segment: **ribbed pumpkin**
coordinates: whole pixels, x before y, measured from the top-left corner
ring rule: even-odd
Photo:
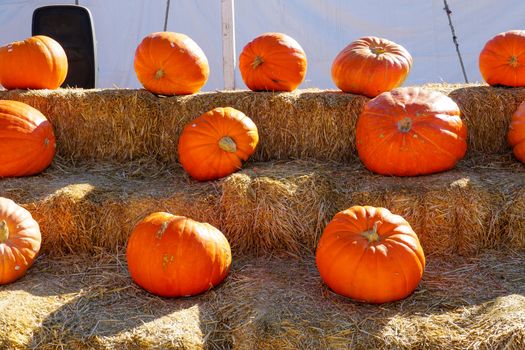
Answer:
[[[22,41],[14,42],[0,48],[0,84],[7,89],[56,89],[63,83],[66,77],[68,69],[68,63],[66,53],[60,44],[51,38],[41,35],[37,35]]]
[[[178,148],[179,160],[183,167],[190,176],[197,180],[203,181],[217,179],[228,175],[242,168],[242,162],[247,160],[254,151],[259,140],[257,128],[253,121],[243,113],[230,107],[223,108],[219,107],[205,113],[186,125],[179,139]]]
[[[136,49],[134,61],[134,68],[138,79],[146,89],[156,94],[167,95],[177,95],[192,94],[198,92],[204,85],[208,79],[209,73],[209,67],[207,58],[201,48],[189,37],[181,33],[167,32],[156,32],[145,37]]]
[[[422,277],[425,266],[425,255],[417,237],[407,221],[400,216],[392,214],[388,209],[371,207],[355,206],[344,211],[337,213],[331,222],[326,226],[318,244],[316,255],[316,262],[321,278],[334,292],[353,299],[369,303],[383,303],[403,299],[412,293],[418,285]]]
[[[467,135],[467,129],[460,117],[460,110],[456,103],[447,96],[441,93],[416,87],[417,88],[399,88],[381,94],[367,103],[359,117],[356,129],[356,144],[359,156],[366,167],[373,172],[386,175],[411,176],[435,173],[453,168],[458,160],[464,157],[467,147],[466,141]]]
[[[486,43],[480,54],[479,61],[479,69],[484,80],[491,85],[502,85],[516,87],[521,86],[525,86],[525,30],[513,30],[498,34]]]
[[[56,145],[52,126],[43,114],[34,108],[21,102],[4,100],[0,100],[0,177],[26,176],[39,173],[49,166],[53,159],[55,152]]]
[[[515,157],[523,163],[525,163],[525,102],[522,102],[512,116],[510,125],[508,133],[508,141],[512,148],[514,153]]]
[[[361,38],[353,42],[343,49],[337,56],[333,62],[331,72],[333,81],[338,88],[345,92],[360,94],[370,97],[374,97],[383,92],[388,91],[401,85],[404,81],[409,73],[412,63],[412,58],[410,54],[404,47],[386,39],[369,36]]]
[[[250,42],[244,47],[239,59],[239,67],[242,78],[248,88],[254,91],[293,91],[302,83],[305,77],[307,69],[307,62],[306,55],[299,43],[289,36],[281,33],[266,33],[259,36]]]
[[[0,259],[1,263],[0,274],[0,284],[5,284],[13,282],[23,276],[32,264],[40,249],[41,241],[41,236],[38,223],[33,219],[29,211],[18,205],[13,201],[6,198],[0,197]]]
[[[167,297],[189,296],[201,293],[210,289],[220,283],[228,274],[232,259],[229,243],[222,233],[214,227],[206,223],[201,223],[185,217],[162,212],[157,212],[149,215],[135,226],[127,245],[127,259],[129,271],[133,280],[141,287],[154,294]]]

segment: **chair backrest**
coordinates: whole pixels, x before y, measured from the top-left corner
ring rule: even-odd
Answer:
[[[89,88],[94,88],[97,83],[97,62],[95,33],[91,14],[89,10],[85,7],[74,5],[53,5],[38,8],[34,10],[32,21],[32,35],[45,35],[51,37],[61,44],[65,51],[68,58],[68,74],[62,86]]]

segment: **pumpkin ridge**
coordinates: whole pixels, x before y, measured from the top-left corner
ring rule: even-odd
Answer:
[[[373,159],[377,152],[385,148],[390,148],[388,147],[384,147],[385,143],[386,143],[390,146],[392,145],[390,141],[398,135],[395,133],[390,133],[385,137],[381,138],[381,141],[379,142],[376,141],[372,146],[367,146],[369,147],[368,157]],[[374,148],[369,148],[371,147],[373,147]]]
[[[146,278],[148,281],[148,285],[151,286],[152,286],[152,281],[154,281],[153,277],[153,273],[152,268],[148,266],[146,275],[147,277]],[[148,249],[148,254],[144,255],[147,256],[153,256],[153,252],[156,250],[154,244],[149,244],[146,246],[150,249]],[[153,236],[149,239],[153,240],[156,238]]]
[[[444,149],[439,145],[434,142],[427,137],[422,135],[422,134],[415,130],[413,130],[414,134],[418,136],[418,138],[420,138],[424,140],[432,145],[438,149],[439,151],[453,159],[456,159],[457,157],[455,155]],[[462,140],[459,136],[458,134],[458,138]]]
[[[222,131],[218,129],[214,122],[215,121],[222,121],[224,118],[224,114],[221,114],[220,117],[216,117],[215,115],[211,114],[206,116],[206,117],[202,119],[202,122],[206,123],[209,129],[214,131],[216,133],[212,136],[219,138],[223,136],[225,136]],[[213,119],[215,120],[210,120]],[[210,136],[212,135],[211,133]]]
[[[29,112],[31,113],[26,117],[19,115],[23,113],[23,112],[18,110],[14,113],[16,114],[2,113],[1,111],[4,110],[1,106],[1,102],[0,104],[0,118],[10,119],[14,119],[18,121],[23,125],[27,123],[31,124],[32,126],[36,128],[40,124],[37,124],[38,120],[41,123],[50,121],[46,118],[44,119],[39,116],[33,116],[33,113]]]
[[[397,253],[393,247],[389,247],[385,245],[389,251],[389,254],[393,259],[396,263],[396,265],[400,268],[401,272],[402,277],[403,276],[405,288],[404,294],[409,290],[412,288],[409,288],[407,275],[405,270],[404,269],[404,260],[401,259],[397,254]],[[419,261],[419,257],[415,254],[418,259]]]
[[[198,164],[197,163],[196,168],[200,170],[205,169],[209,169],[209,163],[213,163],[213,159],[217,158],[221,159],[223,152],[214,144],[213,152],[209,152],[207,156]],[[219,163],[220,165],[220,162],[216,162]]]
[[[406,233],[402,233],[402,234],[398,233],[394,233],[385,238],[385,242],[389,242],[391,245],[395,245],[402,246],[414,253],[419,259],[419,255],[418,255],[416,250],[414,250],[414,247],[406,243],[405,241],[397,239],[395,236],[398,236],[407,235]],[[414,239],[415,243],[417,243],[417,235],[415,238],[414,236],[410,234],[409,236]],[[415,244],[415,248],[417,249],[417,244]]]
[[[194,141],[191,146],[193,152],[194,151],[197,149],[204,148],[209,148],[214,147],[216,146],[217,142],[213,141],[215,142],[201,143],[197,143]]]
[[[164,74],[162,77],[163,80],[169,82],[169,83],[174,85],[178,89],[182,88],[179,82],[174,80],[168,75],[164,73]],[[150,85],[151,83],[155,84],[159,83],[160,79],[155,79],[155,76],[151,76],[149,80]],[[160,94],[162,94],[161,92]]]
[[[351,276],[351,280],[353,280],[357,269],[361,263],[361,262],[368,250],[366,249],[362,249],[361,254],[355,265],[354,269],[352,272],[347,274],[347,276]],[[332,254],[332,256],[338,256],[339,253],[345,249],[354,242],[351,240],[338,247],[340,248],[336,251],[338,254]],[[334,268],[338,267],[339,266],[332,261],[326,274],[328,280],[332,276],[330,276],[333,272]]]
[[[36,43],[40,43],[41,46],[45,48],[46,52],[45,54],[47,59],[47,57],[52,57],[53,55],[51,48],[46,45],[46,44],[40,37],[36,36],[34,37],[35,39]],[[56,60],[51,59],[52,65],[51,71],[54,73],[57,71],[57,65]]]
[[[211,138],[219,138],[220,136],[221,135],[217,135],[216,130],[215,130],[211,127],[212,126],[208,124],[204,125],[209,127],[203,127],[202,124],[200,125],[195,126],[197,127],[191,127],[191,126],[187,128],[187,132],[194,135],[195,137],[197,136],[201,136]],[[216,143],[214,141],[213,141],[206,143],[211,145]],[[192,142],[195,143],[195,141]]]

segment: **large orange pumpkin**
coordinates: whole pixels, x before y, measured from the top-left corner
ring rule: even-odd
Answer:
[[[521,86],[525,86],[525,30],[513,30],[498,34],[486,43],[479,56],[479,68],[482,76],[487,83],[491,85],[502,85],[516,87]]]
[[[167,297],[188,296],[201,293],[220,283],[228,274],[232,259],[229,243],[222,233],[214,227],[206,223],[201,223],[185,217],[162,212],[156,212],[148,216],[137,224],[132,233],[127,246],[127,258],[129,271],[134,281],[141,287],[154,294]]]
[[[0,284],[5,284],[10,283],[18,279],[24,275],[26,271],[32,264],[40,249],[41,241],[41,236],[39,226],[28,211],[11,200],[6,198],[0,197],[0,260],[1,264],[0,273]]]
[[[156,94],[167,95],[177,95],[192,94],[198,92],[204,85],[208,79],[209,73],[209,67],[207,58],[201,48],[189,37],[181,33],[167,32],[156,32],[145,37],[136,49],[134,63],[134,68],[138,79],[146,89]]]
[[[242,78],[248,88],[254,91],[293,91],[301,84],[305,77],[307,69],[307,62],[306,55],[299,43],[292,38],[282,33],[266,33],[259,36],[250,42],[244,47],[239,59],[239,67]]]
[[[332,79],[337,87],[343,91],[373,97],[397,87],[403,83],[409,73],[412,63],[412,58],[409,52],[403,47],[391,41],[384,39],[370,36],[361,38],[353,42],[343,49],[337,56],[333,62],[331,71]]]
[[[418,285],[422,277],[425,266],[425,255],[417,237],[407,221],[400,216],[392,214],[388,209],[371,207],[355,206],[344,211],[337,213],[331,222],[326,226],[318,244],[316,255],[316,263],[322,279],[334,292],[356,300],[371,303],[383,303],[403,299],[412,293]]]
[[[383,93],[366,104],[358,120],[356,130],[356,144],[359,156],[366,167],[373,172],[386,175],[409,176],[429,174],[450,169],[465,155],[466,149],[467,128],[460,118],[460,111],[456,103],[447,96],[439,92],[418,88],[399,88]]]
[[[41,35],[37,35],[22,41],[14,42],[0,48],[0,84],[7,89],[56,89],[63,83],[66,77],[68,69],[68,63],[65,51],[59,43],[51,38]]]
[[[242,168],[242,162],[247,160],[254,151],[259,139],[256,125],[243,113],[230,107],[216,108],[202,115],[186,125],[179,139],[178,148],[179,160],[183,167],[190,176],[197,180],[203,181],[217,179],[228,175]]]
[[[525,163],[525,102],[522,102],[512,116],[510,125],[508,133],[508,140],[509,144],[513,147],[513,152],[517,159],[524,163]]]
[[[56,145],[52,126],[43,114],[34,108],[21,102],[4,100],[0,100],[0,177],[23,176],[31,175],[39,173],[49,166],[54,157]]]

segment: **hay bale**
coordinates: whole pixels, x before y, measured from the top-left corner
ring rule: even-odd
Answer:
[[[491,349],[520,349],[525,339],[525,299],[523,292],[524,273],[523,254],[512,254],[508,256],[492,252],[477,259],[460,259],[452,257],[430,259],[422,283],[413,295],[402,301],[377,306],[360,304],[334,294],[321,284],[312,259],[308,262],[270,261],[259,260],[247,263],[241,267],[242,273],[236,272],[225,286],[226,291],[230,290],[231,299],[226,310],[230,321],[237,349],[339,349],[343,348],[362,349],[412,349],[429,348],[433,349],[468,348]]]
[[[525,340],[525,255],[521,253],[505,253],[490,251],[476,258],[446,257],[429,257],[427,267],[421,284],[413,295],[402,301],[377,306],[357,303],[334,294],[321,282],[312,255],[306,261],[285,256],[236,258],[230,275],[223,284],[199,296],[177,299],[153,297],[132,283],[127,271],[124,256],[102,253],[96,256],[77,255],[54,259],[41,256],[25,277],[13,284],[0,287],[0,303],[3,311],[0,315],[0,346],[11,349],[158,349],[337,349],[350,347],[354,349],[476,348],[481,349],[521,349]]]
[[[124,257],[102,254],[95,257],[87,256],[68,256],[56,261],[40,257],[27,276],[15,283],[0,289],[0,297],[3,305],[0,320],[3,330],[0,343],[4,349],[37,349],[41,350],[62,349],[202,349],[205,339],[214,325],[205,310],[200,310],[209,297],[194,299],[190,298],[175,300],[162,299],[149,294],[133,284],[127,272]]]
[[[242,91],[201,93],[187,96],[158,97],[144,90],[126,90],[122,89],[106,90],[58,89],[59,90],[0,91],[0,99],[9,99],[22,101],[42,111],[51,121],[55,128],[59,154],[66,159],[74,161],[97,160],[127,161],[143,158],[152,158],[165,163],[177,162],[177,147],[179,135],[186,124],[203,113],[216,107],[231,106],[244,112],[257,124],[261,141],[252,159],[258,161],[297,158],[331,159],[341,161],[348,161],[355,158],[354,131],[357,116],[368,99],[362,96],[327,91],[303,90],[290,93],[279,93]]]
[[[168,164],[176,163],[178,138],[185,124],[210,109],[221,106],[229,106],[239,109],[255,121],[260,133],[260,143],[251,161],[306,159],[352,163],[356,161],[355,136],[355,125],[359,114],[369,99],[365,97],[333,91],[313,90],[299,90],[289,93],[239,91],[211,92],[165,98],[156,96],[144,90],[110,89],[103,90],[59,89],[58,90],[0,91],[0,99],[10,99],[25,102],[42,111],[51,121],[55,128],[58,142],[58,152],[64,158],[72,162],[109,160],[121,162],[149,158]],[[467,158],[483,154],[494,154],[508,151],[506,137],[510,116],[525,96],[525,88],[498,88],[476,85],[461,85],[433,84],[425,87],[446,93],[458,103],[469,130]]]
[[[223,214],[221,227],[237,250],[256,254],[277,251],[286,251],[291,254],[302,255],[306,251],[312,251],[322,231],[335,212],[333,187],[329,179],[321,172],[319,164],[298,161],[291,164],[257,164],[222,181],[221,210]]]
[[[218,212],[216,186],[212,183],[196,183],[190,180],[181,169],[166,169],[159,165],[134,163],[130,162],[125,167],[107,163],[94,166],[84,166],[70,167],[61,163],[55,163],[50,169],[40,176],[6,179],[0,181],[0,196],[8,197],[25,206],[40,224],[43,238],[42,252],[54,255],[82,252],[96,253],[101,249],[107,249],[115,252],[124,249],[128,237],[137,222],[153,211],[164,211],[187,216],[216,225],[220,224],[219,217],[214,214]],[[174,176],[171,171],[177,171]]]
[[[358,164],[343,166],[336,163],[322,163],[307,161],[250,163],[243,170],[221,180],[201,183],[191,180],[181,168],[169,168],[159,164],[130,162],[124,166],[108,163],[70,167],[67,162],[55,164],[42,175],[25,178],[6,179],[0,180],[0,196],[8,197],[25,206],[41,225],[43,236],[43,252],[54,256],[75,252],[97,252],[102,249],[114,252],[122,251],[135,224],[149,213],[156,211],[167,211],[210,223],[224,232],[236,254],[270,254],[281,252],[302,256],[314,252],[319,238],[327,222],[339,211],[355,205],[383,206],[405,217],[415,229],[427,254],[451,254],[474,255],[485,249],[497,248],[525,249],[524,227],[525,219],[521,211],[524,205],[525,168],[508,156],[462,162],[457,169],[440,174],[410,178],[385,177],[372,174]]]
[[[449,96],[457,103],[461,111],[462,117],[466,122],[468,129],[468,146],[470,153],[489,154],[507,152],[510,148],[507,143],[507,135],[511,117],[521,102],[525,101],[525,89],[521,88],[512,88],[481,86],[459,88],[450,92]]]

